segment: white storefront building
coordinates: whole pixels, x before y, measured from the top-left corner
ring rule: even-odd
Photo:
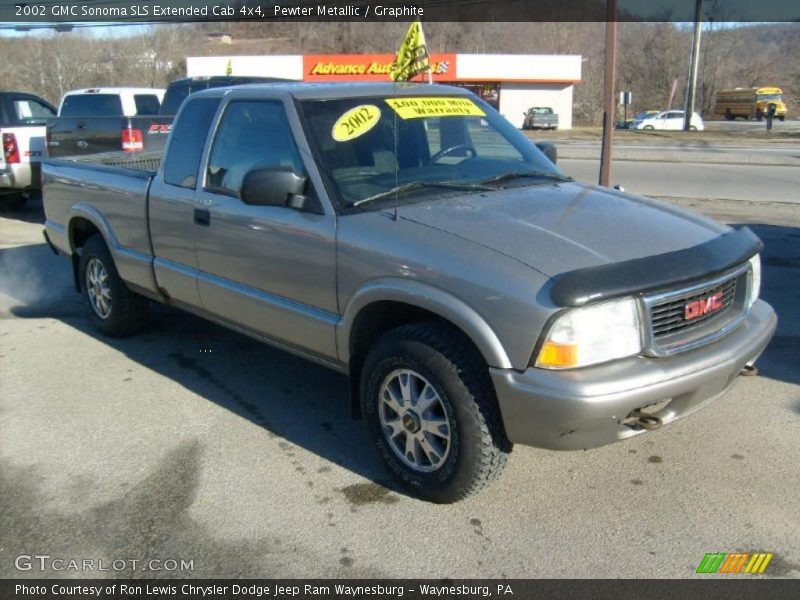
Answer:
[[[431,54],[434,82],[467,87],[494,106],[508,119],[518,127],[522,126],[523,114],[530,106],[551,107],[559,116],[559,128],[571,129],[574,86],[581,82],[581,55],[458,54]],[[335,54],[325,55],[208,56],[187,58],[187,75],[191,77],[219,75],[268,76],[301,81],[390,81],[388,72],[394,56],[386,54]],[[418,77],[422,82],[427,78]]]

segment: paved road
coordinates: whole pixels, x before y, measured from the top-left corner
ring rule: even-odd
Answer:
[[[748,120],[737,119],[733,121],[718,120],[705,120],[706,130],[711,131],[764,131],[766,127],[766,120],[759,121],[754,119]],[[796,132],[800,130],[800,119],[795,118],[791,118],[782,122],[776,119],[773,120],[773,131],[777,132],[784,131]]]
[[[651,196],[683,198],[716,198],[738,200],[781,202],[800,204],[800,168],[787,166],[746,165],[738,164],[712,164],[623,160],[613,162],[612,180],[614,184],[621,185],[630,192]],[[599,160],[561,159],[559,165],[563,171],[581,181],[597,184],[599,169]]]
[[[800,577],[800,510],[798,506],[800,438],[800,323],[796,300],[800,291],[799,228],[756,226],[766,243],[763,293],[780,312],[780,331],[760,362],[762,377],[741,379],[728,396],[692,417],[627,442],[587,452],[557,453],[518,446],[500,482],[479,496],[454,506],[436,506],[411,499],[393,488],[368,445],[362,424],[348,418],[347,382],[340,376],[180,312],[160,308],[146,332],[120,341],[95,334],[72,287],[67,265],[42,244],[37,212],[33,209],[0,220],[0,577],[43,575],[13,569],[14,556],[37,553],[69,559],[182,559],[195,561],[192,576],[583,577],[689,577],[708,551],[760,550],[776,552],[767,574]]]
[[[628,141],[615,141],[613,156],[615,161],[674,162],[734,164],[800,167],[800,143],[788,143],[784,142],[743,144],[739,143],[711,142],[701,143],[696,140],[681,142],[670,140],[669,143],[636,143]],[[560,157],[567,159],[599,159],[601,146],[599,141],[556,141]]]

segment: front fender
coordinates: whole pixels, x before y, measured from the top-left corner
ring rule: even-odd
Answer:
[[[506,369],[513,368],[510,360],[498,337],[489,325],[475,309],[456,297],[436,287],[417,281],[395,278],[380,278],[366,283],[352,296],[345,307],[343,316],[337,327],[336,339],[338,355],[345,364],[350,361],[350,338],[355,321],[362,309],[376,302],[385,301],[400,302],[429,311],[450,322],[466,334],[478,348],[489,366]]]

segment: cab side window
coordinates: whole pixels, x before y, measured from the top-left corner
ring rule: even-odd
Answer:
[[[181,112],[172,128],[170,144],[164,163],[164,183],[186,188],[195,189],[200,160],[207,134],[220,102],[220,98],[203,98],[189,101]]]
[[[222,118],[215,137],[207,166],[205,186],[207,190],[238,197],[244,177],[252,169],[267,167],[289,167],[299,174],[304,174],[304,169],[282,103],[268,101],[233,101],[228,106]]]

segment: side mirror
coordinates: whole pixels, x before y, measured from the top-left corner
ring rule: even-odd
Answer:
[[[246,174],[243,180],[240,195],[243,202],[251,205],[291,207],[300,210],[305,209],[308,199],[304,194],[307,178],[298,174],[292,169],[288,167],[266,167],[253,169]]]
[[[535,144],[539,150],[554,164],[557,164],[557,149],[554,143],[550,142],[539,142]]]

